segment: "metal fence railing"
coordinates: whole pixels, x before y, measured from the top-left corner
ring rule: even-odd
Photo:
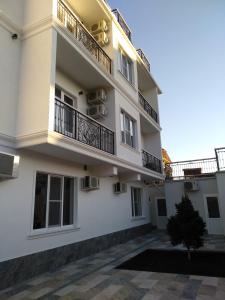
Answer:
[[[155,171],[159,173],[162,173],[162,161],[151,154],[144,150],[142,150],[142,156],[143,166],[148,169]]]
[[[217,162],[218,167],[218,171],[225,171],[225,147],[221,147],[223,148],[216,148],[215,150]]]
[[[137,53],[138,53],[142,60],[142,61],[149,72],[150,72],[150,64],[147,58],[144,53],[141,49],[137,49]]]
[[[149,102],[145,99],[143,95],[139,92],[139,102],[142,107],[147,113],[149,115],[154,119],[154,121],[158,123],[158,116],[157,112],[153,109]]]

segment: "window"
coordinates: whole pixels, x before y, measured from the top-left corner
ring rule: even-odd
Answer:
[[[208,217],[211,218],[220,218],[220,213],[219,208],[218,201],[217,197],[213,196],[209,196],[205,199],[207,199]]]
[[[39,229],[55,227],[60,227],[68,225],[72,225],[74,222],[74,178],[48,174],[44,173],[38,172],[36,176],[35,201],[34,212],[33,229]]]
[[[131,187],[131,194],[132,210],[132,217],[138,217],[142,216],[142,192],[141,188],[139,188]]]
[[[119,68],[120,72],[124,75],[131,84],[133,84],[133,63],[132,61],[123,50],[123,49],[120,48],[119,51]]]
[[[120,115],[121,121],[121,138],[122,142],[134,148],[136,147],[135,139],[136,123],[130,116],[123,111],[122,110]]]
[[[167,215],[166,199],[164,198],[159,198],[158,197],[157,202],[158,216],[167,216]]]
[[[57,115],[56,119],[61,124],[57,124],[60,125],[63,129],[63,130],[67,135],[72,136],[74,135],[75,127],[75,121],[74,112],[73,108],[77,108],[77,104],[76,99],[66,92],[59,87],[57,85],[55,88],[55,99],[58,100],[63,103],[59,104],[60,109],[58,109],[56,115]]]

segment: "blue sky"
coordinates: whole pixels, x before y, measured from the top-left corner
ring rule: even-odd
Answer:
[[[126,20],[132,31],[133,42],[136,48],[142,48],[150,61],[152,73],[162,89],[164,94],[159,98],[162,133],[162,146],[166,148],[173,161],[209,157],[214,156],[214,147],[225,146],[225,0],[109,0],[110,8],[118,8]]]

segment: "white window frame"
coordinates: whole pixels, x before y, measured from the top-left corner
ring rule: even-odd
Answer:
[[[78,215],[77,217],[78,205],[77,199],[78,185],[77,178],[70,175],[66,175],[56,174],[51,172],[36,170],[34,178],[33,205],[31,223],[31,231],[30,238],[36,237],[48,234],[60,233],[65,231],[72,230],[76,229],[76,230],[80,228],[78,225]],[[34,229],[34,216],[35,210],[36,182],[37,174],[40,173],[44,174],[48,176],[47,185],[48,183],[47,190],[47,197],[45,221],[46,223],[45,227],[43,228]],[[61,197],[61,214],[60,218],[61,222],[60,226],[50,226],[48,225],[49,219],[49,207],[50,183],[50,179],[51,175],[53,177],[57,177],[62,178]],[[74,184],[73,191],[73,220],[72,224],[68,225],[63,225],[63,200],[64,186],[63,188],[64,182],[64,178],[69,178],[73,179],[73,186]]]
[[[128,114],[122,109],[120,111],[120,118],[121,136],[121,142],[135,149],[137,148],[137,132],[136,128],[137,124],[136,120],[135,120]],[[128,120],[129,124],[129,129],[126,128],[126,120]]]
[[[59,89],[61,92],[61,97],[58,97],[55,92],[55,99],[59,100],[60,101],[65,103],[72,108],[78,109],[77,108],[77,98],[75,96],[68,92],[60,86],[56,84],[55,86],[55,90],[56,88]],[[66,96],[72,100],[73,101],[73,105],[71,105],[65,102],[65,96]]]
[[[143,218],[143,192],[142,188],[133,186],[131,188],[131,214],[133,219]],[[135,210],[135,201],[136,199],[134,199],[134,189],[136,189],[140,191],[140,199],[137,200],[140,200],[140,202],[139,202],[141,206],[142,207],[139,207],[140,214],[136,213]]]
[[[119,66],[119,70],[126,79],[133,85],[134,83],[134,64],[132,60],[122,48],[123,47],[119,47],[118,62]]]

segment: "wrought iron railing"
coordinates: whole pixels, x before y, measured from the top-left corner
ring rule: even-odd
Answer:
[[[152,107],[149,103],[139,91],[139,102],[142,107],[148,114],[149,115],[158,123],[158,115],[157,113]]]
[[[173,162],[165,165],[165,170],[166,178],[169,179],[183,179],[195,177],[207,177],[214,176],[215,172],[217,172],[218,168],[217,167],[217,162],[216,158],[209,158],[205,159],[200,159],[187,161]]]
[[[58,4],[57,15],[58,18],[70,32],[79,42],[83,44],[83,45],[96,59],[109,73],[111,73],[111,69],[112,63],[110,58],[101,47],[93,37],[71,11],[61,0],[58,0]]]
[[[160,173],[162,173],[162,161],[151,154],[147,152],[144,150],[142,150],[142,157],[143,165],[144,167],[157,172]]]
[[[131,32],[124,19],[121,15],[120,13],[117,9],[113,9],[112,11],[116,17],[118,22],[125,33],[131,42]]]
[[[216,148],[215,150],[217,162],[218,171],[225,171],[225,147],[221,147],[223,148]]]
[[[96,148],[111,154],[114,154],[114,132],[107,128],[85,115],[63,102],[55,99],[55,131],[80,142]]]
[[[141,49],[137,49],[137,52],[141,58],[145,66],[150,73],[150,64],[148,60],[145,55]]]

